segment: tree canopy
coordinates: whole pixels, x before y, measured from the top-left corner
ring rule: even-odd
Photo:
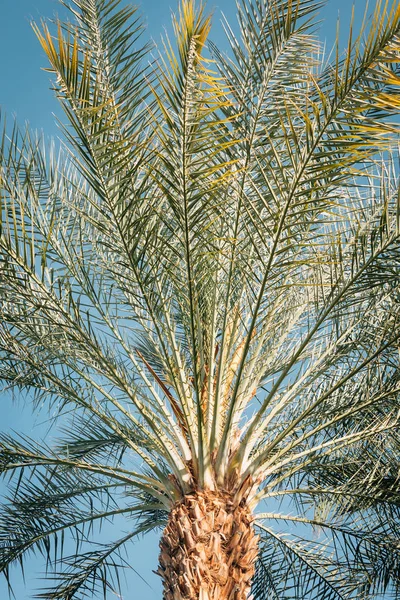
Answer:
[[[9,578],[9,565],[23,562],[30,551],[41,552],[55,571],[55,584],[38,597],[72,599],[117,589],[121,550],[140,533],[165,526],[170,510],[193,490],[229,490],[253,510],[260,538],[253,592],[255,600],[295,599],[328,600],[372,598],[384,593],[399,599],[399,469],[400,207],[398,161],[400,10],[398,2],[378,1],[357,34],[351,30],[346,51],[326,57],[316,36],[316,19],[321,3],[314,0],[237,0],[238,27],[225,26],[230,52],[224,53],[208,40],[212,21],[203,5],[183,0],[173,21],[174,39],[165,38],[158,53],[141,42],[142,23],[136,8],[114,0],[72,0],[68,5],[73,20],[34,26],[54,79],[54,89],[65,112],[64,146],[58,151],[30,132],[5,127],[0,146],[0,378],[6,386],[32,392],[36,404],[46,403],[65,429],[52,447],[20,436],[1,434],[0,469],[11,480],[11,495],[0,514],[0,568]],[[87,544],[94,524],[118,515],[127,516],[127,535],[108,544]],[[76,554],[63,557],[64,531],[76,538]]]

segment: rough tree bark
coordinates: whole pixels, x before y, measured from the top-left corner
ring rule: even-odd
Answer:
[[[254,531],[252,514],[244,500],[238,505],[231,496],[225,492],[203,491],[194,492],[175,505],[171,512],[160,542],[159,573],[163,580],[164,600],[246,600],[249,594],[258,547],[258,539]]]

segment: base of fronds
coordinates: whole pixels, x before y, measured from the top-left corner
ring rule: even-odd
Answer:
[[[229,494],[218,492],[200,491],[187,496],[172,509],[160,543],[160,553],[158,574],[163,578],[164,600],[246,600],[250,591],[251,581],[254,574],[254,565],[258,550],[257,545],[258,539],[254,531],[251,512],[244,502],[236,506]]]

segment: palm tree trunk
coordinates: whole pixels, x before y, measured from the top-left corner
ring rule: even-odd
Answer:
[[[239,505],[235,504],[229,494],[204,490],[188,495],[172,509],[160,543],[159,572],[163,580],[164,600],[247,600],[254,571],[254,564],[258,549],[257,545],[258,539],[255,534],[251,512],[243,500]]]

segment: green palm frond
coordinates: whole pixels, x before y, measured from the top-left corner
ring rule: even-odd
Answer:
[[[370,598],[386,592],[396,595],[399,585],[399,561],[400,557],[397,539],[381,518],[372,525],[367,516],[361,516],[350,526],[345,523],[338,523],[326,516],[322,520],[275,513],[260,515],[268,521],[268,525],[258,524],[265,537],[265,545],[260,557],[262,572],[268,562],[274,566],[269,575],[275,582],[276,587],[282,589],[283,597],[300,598]],[[270,522],[290,524],[292,530],[282,534],[269,526]],[[312,531],[296,533],[296,528],[299,524],[303,529],[311,527],[317,534],[319,539],[311,539]],[[278,555],[286,565],[278,563]]]
[[[80,557],[74,569],[67,568],[64,574],[55,574],[63,580],[52,593],[65,594],[53,597],[68,597],[68,589],[80,594],[88,586],[102,581],[102,574],[117,564],[113,557],[130,539],[163,523],[166,516],[165,493],[160,484],[142,473],[136,475],[109,460],[107,465],[100,464],[91,457],[89,461],[75,453],[69,454],[70,444],[61,445],[54,451],[43,447],[28,439],[18,440],[3,436],[0,445],[0,468],[3,475],[7,475],[13,483],[7,505],[3,504],[0,525],[0,537],[1,541],[0,562],[1,570],[9,581],[9,568],[12,563],[19,562],[21,566],[29,553],[39,553],[45,557],[48,566],[57,570],[58,566],[72,567],[64,549],[67,531],[75,539],[75,551]],[[94,527],[113,520],[122,516],[134,518],[136,522],[135,530],[120,540],[104,547],[93,551],[87,549],[95,543]],[[104,581],[112,582],[114,576],[104,575]]]

